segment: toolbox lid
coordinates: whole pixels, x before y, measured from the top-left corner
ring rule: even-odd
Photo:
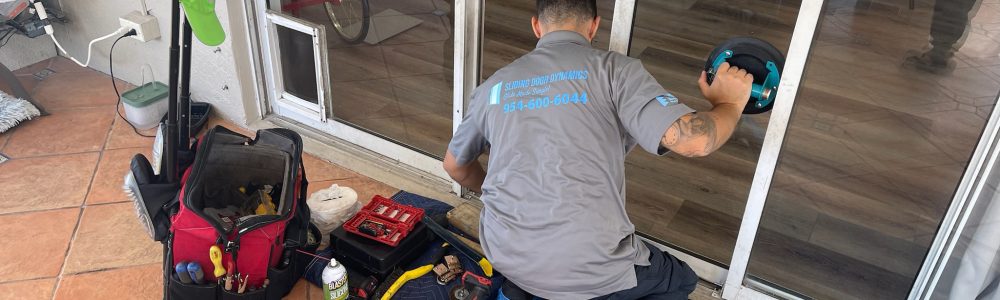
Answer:
[[[127,91],[121,95],[122,101],[128,105],[134,107],[145,107],[167,97],[169,88],[166,85],[158,81],[154,81],[128,91]]]

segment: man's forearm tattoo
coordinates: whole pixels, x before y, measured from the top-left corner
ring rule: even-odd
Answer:
[[[687,156],[703,156],[708,154],[715,150],[718,143],[717,136],[716,124],[714,120],[711,116],[702,114],[688,114],[675,121],[664,136],[662,140],[662,145],[679,154]]]

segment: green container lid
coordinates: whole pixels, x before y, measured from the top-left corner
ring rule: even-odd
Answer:
[[[128,91],[122,94],[121,97],[123,102],[130,106],[139,108],[147,106],[167,97],[169,89],[166,85],[158,81],[154,81]]]

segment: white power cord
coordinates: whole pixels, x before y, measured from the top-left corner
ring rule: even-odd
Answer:
[[[70,55],[61,45],[54,36],[54,30],[51,24],[44,26],[45,33],[49,35],[59,50],[75,63],[83,67],[88,67],[92,55],[93,45],[97,42],[114,37],[119,36],[126,32],[128,28],[122,27],[118,28],[116,31],[93,40],[88,45],[87,56],[86,61],[82,63],[78,60]],[[34,3],[35,9],[38,14],[40,19],[44,20],[48,18],[47,13],[41,1],[39,1]]]
[[[93,46],[96,42],[114,37],[119,36],[125,32],[126,28],[122,27],[112,33],[101,37],[100,37],[91,41],[88,46],[87,57],[86,61],[82,63],[76,59],[71,56],[59,43],[55,38],[54,34],[49,34],[52,39],[59,50],[66,55],[70,59],[74,62],[83,67],[88,67],[90,60],[93,48]]]

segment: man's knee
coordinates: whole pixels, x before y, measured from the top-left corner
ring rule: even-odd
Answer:
[[[694,290],[699,280],[698,276],[690,266],[685,262],[673,256],[666,252],[662,252],[666,261],[665,264],[671,266],[666,270],[670,270],[668,287],[668,291],[673,292],[680,292],[689,293]]]

